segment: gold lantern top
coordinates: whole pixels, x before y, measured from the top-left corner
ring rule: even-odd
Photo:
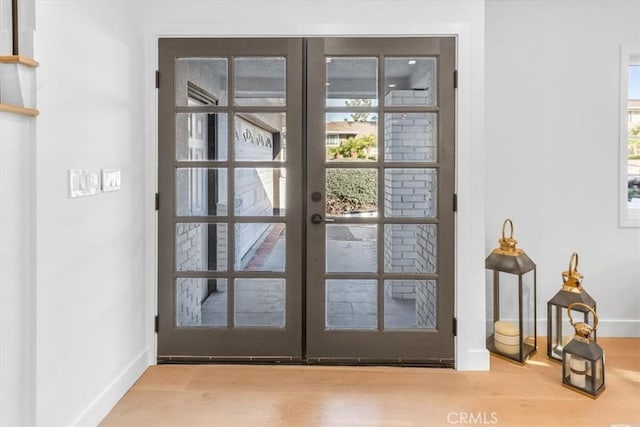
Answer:
[[[567,309],[570,323],[575,329],[575,339],[579,341],[584,342],[588,344],[592,339],[591,334],[597,329],[598,321],[598,317],[595,311],[591,307],[586,304],[580,302],[576,302],[569,305]],[[594,325],[592,326],[587,323],[583,322],[574,322],[572,315],[572,310],[577,306],[580,306],[584,309],[582,310],[576,308],[576,310],[584,311],[589,310],[593,315],[594,321]]]
[[[521,255],[525,252],[523,250],[516,247],[517,243],[517,240],[513,238],[514,228],[513,224],[511,219],[507,218],[504,222],[502,228],[502,237],[498,241],[500,246],[492,251],[492,253],[509,256],[516,256]],[[509,238],[505,237],[505,229],[508,223],[510,227],[510,233]]]
[[[584,291],[582,285],[583,275],[578,272],[578,254],[574,252],[571,256],[569,264],[569,270],[562,273],[562,277],[563,283],[562,290],[569,292],[577,293],[581,293]]]
[[[517,247],[517,240],[513,239],[514,227],[511,219],[506,219],[503,224],[502,229],[502,235],[498,242],[500,246],[491,252],[485,261],[485,267],[491,269],[516,274],[523,274],[535,268],[535,263],[527,256],[523,250]],[[505,232],[508,224],[510,229],[509,237],[506,237]]]
[[[570,258],[568,271],[565,271],[561,274],[563,282],[561,288],[547,303],[563,307],[567,307],[572,303],[582,303],[595,309],[596,303],[595,301],[582,286],[583,279],[583,275],[578,272],[578,254],[574,252]],[[578,306],[575,310],[585,313],[589,311],[582,308],[582,306]]]

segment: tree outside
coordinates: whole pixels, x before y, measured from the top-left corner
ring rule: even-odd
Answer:
[[[371,99],[353,99],[345,101],[345,105],[348,107],[371,107],[372,103]],[[350,114],[351,121],[356,122],[366,122],[370,121],[369,118],[371,114],[367,112],[358,112]],[[344,121],[350,121],[346,118],[344,118]]]
[[[374,135],[365,135],[367,136],[353,137],[349,137],[347,140],[336,147],[329,148],[328,151],[330,159],[368,159],[375,160],[376,156],[372,154],[371,150],[376,144],[376,139]]]

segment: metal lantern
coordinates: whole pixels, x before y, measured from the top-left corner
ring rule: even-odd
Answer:
[[[563,385],[595,399],[605,388],[605,372],[604,361],[605,357],[603,349],[592,339],[592,333],[597,329],[598,317],[595,311],[587,305],[582,303],[571,303],[567,309],[570,323],[575,328],[575,336],[563,349],[562,361],[563,367],[562,371]],[[586,323],[574,323],[572,316],[572,310],[587,310],[593,314],[594,322],[593,327]]]
[[[570,259],[568,271],[562,273],[563,286],[556,295],[547,302],[547,354],[549,358],[561,361],[563,346],[567,344],[573,334],[568,322],[564,310],[574,303],[580,303],[580,305],[575,305],[574,310],[581,313],[584,317],[584,323],[588,323],[590,310],[595,313],[596,309],[596,301],[586,292],[582,286],[583,275],[578,272],[578,253],[573,253]],[[592,338],[596,341],[595,330]]]
[[[492,353],[512,361],[523,363],[536,352],[537,346],[535,314],[536,310],[536,265],[522,250],[516,247],[517,242],[513,237],[514,228],[511,219],[505,219],[502,228],[502,237],[499,241],[500,246],[492,251],[490,255],[486,258],[485,265],[489,274],[488,281],[487,305],[488,319],[486,330],[487,334],[487,349]],[[505,228],[510,225],[510,236],[505,238]]]

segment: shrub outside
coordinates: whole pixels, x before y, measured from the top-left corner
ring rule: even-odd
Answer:
[[[326,170],[326,183],[327,213],[334,215],[342,215],[352,211],[375,210],[377,207],[377,170],[373,169],[344,169],[330,168]]]

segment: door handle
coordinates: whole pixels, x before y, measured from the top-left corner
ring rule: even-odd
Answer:
[[[310,219],[313,224],[319,224],[323,222],[335,222],[334,219],[323,218],[320,214],[316,213],[310,217]]]

